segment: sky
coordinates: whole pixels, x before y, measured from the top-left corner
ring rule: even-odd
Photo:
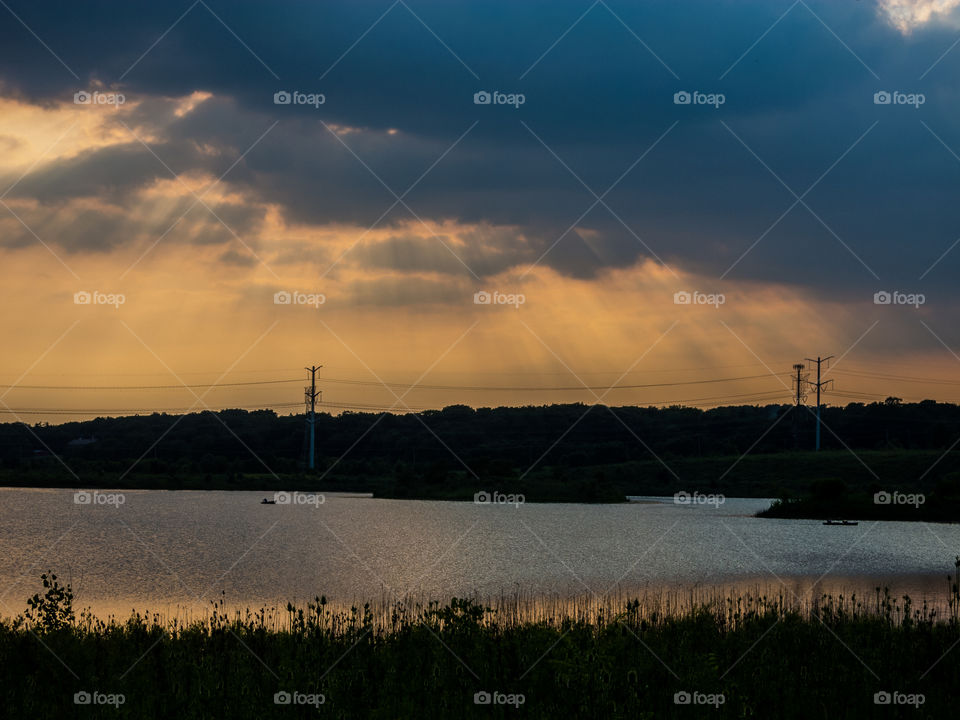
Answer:
[[[587,402],[710,405],[790,401],[792,364],[828,355],[831,404],[900,398],[960,401],[960,330],[956,276],[960,266],[960,88],[960,0],[872,0],[445,2],[414,0],[347,2],[4,2],[0,8],[0,327],[0,420],[57,421],[103,414],[230,407],[301,409],[306,365],[316,365],[327,411]]]

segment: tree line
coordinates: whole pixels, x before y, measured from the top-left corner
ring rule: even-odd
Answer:
[[[728,406],[704,410],[687,407],[615,407],[567,404],[543,406],[477,408],[459,405],[412,414],[343,413],[339,415],[319,414],[316,419],[317,467],[321,472],[337,462],[337,473],[372,475],[412,474],[424,480],[470,469],[478,475],[505,476],[531,466],[576,468],[646,461],[652,457],[686,459],[805,451],[813,447],[815,418],[811,408],[788,405]],[[187,474],[298,473],[304,469],[306,434],[305,415],[278,415],[272,410],[229,410],[179,415],[157,414],[102,418],[59,424],[0,423],[0,471],[65,471],[57,457],[68,466],[111,472],[124,470],[134,464],[137,473],[161,475]],[[930,401],[908,404],[891,397],[884,402],[823,408],[823,450],[946,450],[960,435],[960,405]]]

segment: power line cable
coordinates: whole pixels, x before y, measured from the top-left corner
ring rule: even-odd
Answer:
[[[413,385],[391,382],[384,383],[371,381],[330,378],[323,378],[323,382],[329,383],[416,390],[461,391],[531,392],[590,391],[599,391],[652,388],[691,385],[774,378],[774,374],[766,373],[757,375],[659,383],[631,384],[608,386],[484,386],[419,384]]]
[[[125,390],[144,390],[212,388],[250,386],[292,383],[301,383],[303,379],[295,378],[293,379],[284,379],[222,383],[163,385],[97,386],[66,386],[44,385],[28,385],[24,384],[12,385],[0,385],[0,387],[9,389],[52,390],[60,391],[69,390],[102,390],[106,391]]]

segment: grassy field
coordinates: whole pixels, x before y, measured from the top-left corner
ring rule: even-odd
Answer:
[[[784,596],[720,598],[667,612],[639,601],[626,601],[616,610],[577,615],[556,607],[533,621],[466,600],[412,607],[332,609],[323,598],[277,617],[264,612],[228,613],[216,604],[206,618],[186,624],[138,615],[122,622],[74,616],[71,592],[49,576],[44,589],[30,600],[25,615],[0,623],[1,706],[9,718],[121,717],[226,718],[307,717],[363,718],[536,717],[687,718],[796,718],[955,717],[959,696],[960,651],[951,651],[960,638],[956,578],[952,579],[950,604],[938,611],[879,591],[869,599],[824,596],[804,607]]]

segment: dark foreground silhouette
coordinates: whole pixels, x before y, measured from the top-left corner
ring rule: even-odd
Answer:
[[[377,614],[368,606],[341,611],[330,609],[325,598],[277,616],[268,610],[231,614],[215,603],[207,617],[185,625],[141,615],[107,623],[73,615],[72,592],[53,577],[44,576],[45,591],[31,598],[27,613],[13,621],[0,621],[0,662],[5,672],[0,697],[6,717],[92,717],[263,718],[324,717],[443,718],[453,717],[618,718],[755,717],[808,718],[812,715],[850,718],[955,716],[960,653],[950,651],[960,635],[955,578],[949,605],[942,614],[879,590],[869,599],[824,596],[806,608],[796,606],[788,596],[721,598],[680,611],[663,613],[629,601],[615,612],[576,618],[562,611],[535,621],[519,620],[466,599],[425,606],[396,605]]]

